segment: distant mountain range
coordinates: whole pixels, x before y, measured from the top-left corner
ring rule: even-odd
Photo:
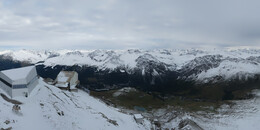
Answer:
[[[260,49],[228,49],[218,50],[220,49],[202,50],[197,49],[177,50],[169,49],[147,50],[131,49],[129,50],[73,50],[43,51],[23,50],[11,51],[9,50],[0,52],[0,60],[4,61],[8,60],[12,64],[36,64],[39,75],[45,78],[49,77],[54,79],[60,70],[75,70],[79,72],[79,78],[82,84],[96,89],[113,88],[118,85],[127,86],[136,86],[151,90],[157,90],[167,88],[176,88],[187,85],[195,84],[200,85],[221,83],[234,82],[238,81],[241,82],[259,82],[260,72]]]

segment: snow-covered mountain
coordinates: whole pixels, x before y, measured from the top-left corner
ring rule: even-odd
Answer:
[[[84,65],[96,67],[100,70],[107,70],[111,71],[118,69],[122,72],[133,73],[133,71],[139,71],[143,75],[148,74],[157,75],[161,75],[168,71],[178,72],[180,79],[194,80],[202,82],[206,82],[215,81],[217,77],[222,80],[228,80],[234,78],[239,78],[246,79],[260,73],[260,50],[254,49],[228,49],[218,50],[220,49],[206,50],[191,49],[185,50],[144,50],[133,49],[129,50],[72,50],[44,51],[21,50],[15,51],[4,51],[0,52],[0,55],[11,58],[17,61],[24,61],[40,65],[41,64],[53,67],[57,65],[63,65],[70,66],[77,65],[82,66]]]
[[[222,81],[236,83],[227,85],[227,89],[221,88],[227,84],[220,84],[219,89],[213,89],[213,91],[205,91],[202,89],[196,89],[197,95],[207,92],[207,94],[204,98],[212,97],[212,94],[216,94],[216,100],[232,99],[233,92],[247,86],[259,86],[260,72],[260,50],[254,49],[226,49],[220,50],[216,49],[210,50],[200,50],[196,49],[180,50],[144,50],[133,49],[129,50],[76,50],[38,51],[30,50],[4,51],[0,52],[0,69],[7,68],[17,67],[30,64],[36,64],[38,69],[38,74],[45,78],[55,78],[61,69],[76,70],[79,74],[79,79],[84,87],[101,89],[106,88],[111,88],[118,86],[142,87],[146,90],[159,90],[159,92],[165,92],[179,90],[178,87],[191,86],[190,81],[198,83],[217,83]],[[38,86],[29,98],[19,98],[15,99],[22,102],[20,114],[15,113],[11,110],[14,105],[0,98],[0,128],[27,129],[151,129],[151,123],[146,119],[143,124],[136,123],[132,115],[121,113],[119,109],[110,107],[106,105],[102,102],[90,96],[81,90],[77,93],[62,91],[55,87],[46,84],[41,80]],[[234,113],[226,117],[225,112],[218,115],[206,118],[196,113],[194,116],[190,115],[183,116],[183,118],[170,120],[163,128],[176,128],[180,121],[187,117],[192,119],[203,128],[208,129],[221,129],[229,127],[231,129],[244,128],[243,118],[246,118],[247,127],[252,124],[253,128],[260,128],[257,124],[259,117],[249,115],[253,112],[257,113],[259,110],[259,101],[248,104],[246,104],[247,99],[242,107],[246,109],[238,109],[243,105],[239,106],[233,110],[239,110],[238,113],[248,109],[245,107],[253,106],[246,115],[236,116]],[[245,81],[250,80],[242,84],[236,80]],[[30,119],[37,119],[32,124]],[[229,111],[229,109],[222,108],[221,110]],[[166,117],[168,113],[162,119],[168,120]],[[0,88],[0,94],[4,92]],[[229,124],[229,120],[234,121]],[[259,92],[257,98],[259,100]],[[237,89],[232,88],[237,86]],[[200,84],[197,86],[204,86]],[[218,86],[214,84],[211,86]],[[4,123],[8,120],[10,122]]]
[[[24,103],[20,105],[21,110],[17,112],[12,111],[13,104],[7,101],[0,97],[0,128],[8,128],[24,130],[26,129],[29,130],[67,130],[80,129],[84,130],[88,129],[93,130],[99,129],[114,130],[118,129],[119,130],[137,130],[141,130],[150,129],[151,125],[149,121],[145,119],[142,124],[137,124],[132,115],[121,113],[118,109],[110,107],[105,104],[99,100],[92,97],[87,93],[80,90],[77,92],[73,92],[63,91],[54,86],[46,84],[41,78],[38,85],[36,88],[35,88],[28,98],[22,97],[17,97],[13,99]],[[0,93],[5,93],[1,88]]]

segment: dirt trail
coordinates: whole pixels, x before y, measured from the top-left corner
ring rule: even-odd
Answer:
[[[13,104],[21,105],[22,103],[19,101],[8,98],[7,96],[2,93],[0,93],[0,95],[2,98],[8,102],[12,103]]]

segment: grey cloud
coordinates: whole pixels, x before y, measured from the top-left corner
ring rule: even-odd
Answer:
[[[220,0],[216,1],[200,0],[193,1],[175,0],[166,0],[162,1],[156,0],[135,0],[131,1],[123,0],[100,0],[96,1],[86,0],[79,0],[75,1],[67,0],[22,0],[2,0],[0,4],[0,46],[9,46],[8,44],[15,46],[23,46],[35,48],[59,48],[63,47],[70,48],[103,49],[110,49],[141,48],[147,49],[160,48],[179,48],[202,47],[207,47],[211,46],[216,47],[241,46],[248,45],[255,46],[259,46],[260,25],[259,27],[260,15],[258,15],[260,2],[256,0],[245,1],[241,0]],[[45,46],[50,43],[53,46]]]

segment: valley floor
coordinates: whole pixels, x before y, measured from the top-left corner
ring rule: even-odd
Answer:
[[[253,92],[256,96],[252,99],[236,101],[234,101],[235,105],[234,106],[224,105],[220,108],[218,110],[218,114],[211,115],[207,118],[195,118],[196,121],[202,126],[206,129],[217,129],[221,130],[225,129],[230,130],[247,130],[245,129],[252,130],[259,130],[260,128],[260,90],[256,90]]]
[[[127,88],[122,89],[102,92],[92,92],[91,96],[92,95],[101,99],[105,102],[121,109],[121,111],[128,113],[141,113],[148,119],[152,121],[158,120],[161,128],[164,129],[179,128],[181,122],[186,120],[190,120],[198,126],[203,129],[208,130],[246,130],[244,129],[256,130],[260,129],[260,90],[255,90],[251,93],[254,95],[254,98],[243,100],[236,100],[219,103],[199,102],[195,102],[184,100],[167,100],[163,102],[153,97],[135,89]],[[196,126],[189,126],[189,123],[186,128],[188,127],[194,130]],[[137,106],[144,109],[140,110],[136,109],[136,105]],[[129,102],[126,101],[129,100]]]
[[[186,120],[191,120],[193,121],[199,126],[203,129],[208,130],[259,130],[260,128],[260,90],[256,90],[254,91],[255,97],[252,99],[243,100],[235,101],[230,101],[233,103],[225,104],[221,105],[218,109],[214,110],[214,112],[206,111],[201,111],[191,112],[183,111],[177,110],[179,111],[174,110],[171,107],[167,109],[159,109],[155,111],[151,112],[154,113],[151,115],[158,117],[158,118],[162,123],[162,127],[165,128],[178,128],[181,121]]]

